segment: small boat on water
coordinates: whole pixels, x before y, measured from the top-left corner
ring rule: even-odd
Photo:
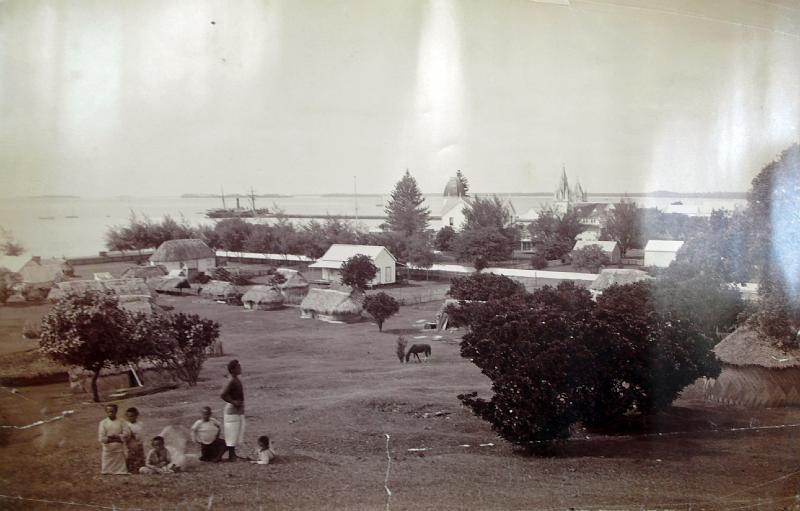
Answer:
[[[683,205],[683,202],[681,201],[678,201],[670,203],[670,205]]]
[[[39,219],[44,220],[52,220],[56,218],[53,216],[40,216]]]
[[[70,219],[75,219],[80,218],[76,215],[68,215],[64,217]]]

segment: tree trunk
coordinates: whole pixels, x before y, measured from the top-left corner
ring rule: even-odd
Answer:
[[[93,396],[93,402],[100,402],[99,394],[97,385],[97,381],[99,377],[100,371],[99,369],[95,370],[92,376],[91,385]]]
[[[383,321],[378,321],[379,332],[382,332],[382,329]]]

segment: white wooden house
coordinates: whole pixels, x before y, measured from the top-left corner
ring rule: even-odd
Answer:
[[[379,270],[376,276],[369,285],[389,284],[396,282],[396,258],[383,246],[361,245],[333,244],[323,256],[308,267],[322,269],[322,279],[331,282],[340,282],[340,265],[350,258],[358,254],[362,254],[368,256]]]
[[[662,240],[649,240],[645,247],[644,266],[667,267],[676,259],[677,253],[683,245],[684,241]]]

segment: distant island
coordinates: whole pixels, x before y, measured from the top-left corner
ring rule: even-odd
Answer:
[[[184,194],[180,195],[180,198],[220,198],[220,194],[203,194],[193,193],[191,194]],[[255,194],[251,197],[260,198],[289,198],[293,195],[270,194]],[[248,199],[252,196],[249,194],[238,194],[234,193],[232,194],[226,194],[225,197],[228,198],[246,198]]]
[[[80,199],[80,196],[70,195],[36,195],[32,196],[25,197],[31,199]]]

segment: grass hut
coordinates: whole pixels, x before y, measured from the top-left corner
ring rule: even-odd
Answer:
[[[592,283],[589,288],[593,298],[597,298],[604,290],[613,285],[622,285],[634,283],[639,281],[653,279],[645,271],[634,269],[603,269],[598,276]]]
[[[788,352],[776,347],[756,331],[746,327],[741,327],[722,340],[713,350],[722,363],[722,372],[718,378],[706,380],[704,385],[706,398],[723,403],[742,406],[761,407],[800,405],[800,349]]]
[[[330,322],[356,322],[361,320],[362,304],[359,293],[352,291],[343,291],[313,288],[302,301],[300,305],[302,318],[318,319]]]
[[[147,279],[146,283],[148,287],[157,293],[166,294],[183,294],[185,289],[191,289],[191,285],[186,277],[173,277],[165,276]]]
[[[200,291],[200,295],[209,299],[224,301],[227,303],[236,303],[240,302],[242,294],[232,283],[218,280],[211,280],[203,285]]]
[[[156,251],[150,258],[150,262],[155,265],[158,264],[162,265],[168,270],[178,270],[184,268],[198,272],[204,272],[216,265],[215,260],[215,252],[200,239],[177,239],[163,242]]]
[[[309,292],[310,286],[308,281],[299,271],[286,268],[278,268],[275,272],[284,277],[285,282],[278,286],[283,295],[285,303],[299,305]]]
[[[152,297],[152,291],[143,279],[131,278],[124,279],[96,280],[80,280],[66,281],[57,283],[55,287],[51,289],[47,296],[48,301],[56,301],[68,294],[82,294],[89,291],[94,291],[101,292],[110,291],[119,296],[143,296]]]
[[[284,302],[284,298],[280,290],[271,286],[261,285],[257,285],[248,290],[242,297],[241,300],[245,309],[254,310],[274,310],[282,308]]]
[[[147,279],[157,277],[162,277],[167,275],[167,270],[161,265],[152,265],[148,266],[131,266],[124,271],[121,276],[123,278],[136,278]]]

